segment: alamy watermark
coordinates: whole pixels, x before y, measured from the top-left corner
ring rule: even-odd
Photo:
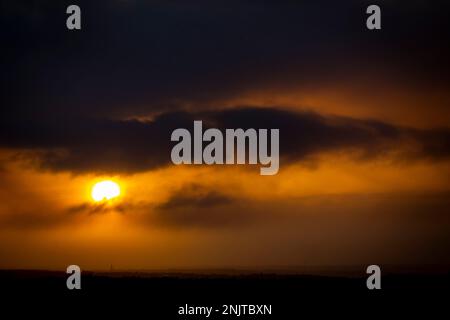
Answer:
[[[66,20],[66,26],[68,30],[81,30],[81,10],[79,6],[73,4],[67,7],[66,12],[69,15]],[[372,30],[377,30],[381,29],[381,8],[377,5],[369,5],[366,10],[366,13],[371,15],[366,19],[366,25],[367,29]]]
[[[248,164],[255,164],[259,163],[264,166],[260,168],[260,175],[275,175],[279,169],[279,129],[270,129],[270,152],[268,152],[269,129],[263,129],[256,130],[251,128],[244,131],[243,129],[225,129],[225,139],[221,130],[214,128],[209,128],[203,132],[203,126],[202,121],[194,121],[194,136],[192,140],[190,131],[184,128],[179,128],[173,131],[170,140],[179,142],[172,148],[171,159],[174,164],[206,164],[210,165],[215,164],[246,164],[248,159]],[[203,142],[209,142],[204,148],[203,147]],[[246,146],[248,146],[248,152],[246,152]],[[192,141],[193,143],[193,153],[192,150]]]
[[[66,270],[66,273],[71,275],[67,278],[66,283],[66,285],[69,290],[77,289],[77,290],[81,289],[81,270],[79,266],[77,265],[69,265]]]

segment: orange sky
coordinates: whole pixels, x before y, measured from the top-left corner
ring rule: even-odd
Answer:
[[[87,28],[68,34],[64,24],[59,28],[64,5],[58,2],[4,4],[0,13],[1,20],[15,27],[5,31],[1,83],[4,90],[0,112],[0,268],[28,268],[63,269],[74,263],[84,269],[130,269],[247,267],[252,268],[365,264],[416,264],[449,265],[450,240],[449,198],[450,190],[450,104],[448,11],[424,1],[405,6],[393,1],[384,3],[386,27],[373,33],[366,29],[359,1],[324,4],[320,1],[202,3],[191,6],[179,2],[113,1],[107,6],[91,1],[82,4]],[[258,166],[174,166],[170,161],[170,134],[175,128],[191,126],[195,119],[220,128],[253,128],[280,129],[280,170],[276,176],[260,176]],[[90,196],[93,184],[108,178],[120,183],[121,196],[105,204],[95,203]]]
[[[94,174],[78,175],[37,171],[19,162],[7,161],[1,174],[2,185],[9,187],[1,189],[0,223],[1,229],[0,261],[3,268],[59,268],[75,262],[89,269],[107,269],[111,263],[119,269],[143,269],[197,267],[249,267],[365,263],[376,257],[380,262],[417,263],[424,257],[432,260],[440,256],[441,245],[432,239],[447,238],[448,218],[437,210],[447,205],[449,173],[448,162],[432,163],[421,161],[405,164],[386,159],[359,162],[341,154],[324,154],[314,164],[300,163],[283,166],[279,174],[272,177],[260,176],[256,167],[245,168],[209,167],[169,167],[133,175],[98,176]],[[122,194],[110,207],[98,212],[90,212],[95,206],[89,193],[93,183],[104,178],[111,178],[121,184]],[[203,207],[193,203],[167,209],[162,208],[181,192],[189,199],[199,199],[212,192],[221,193],[229,202]],[[413,254],[403,255],[410,245],[410,239],[424,247]],[[429,255],[428,248],[438,251],[437,255]],[[83,209],[72,211],[81,204],[87,204]]]

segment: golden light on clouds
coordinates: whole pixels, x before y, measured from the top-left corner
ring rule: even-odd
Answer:
[[[284,165],[277,176],[265,177],[259,175],[257,167],[172,166],[130,175],[106,175],[58,173],[33,169],[15,161],[5,161],[0,178],[8,188],[0,189],[0,242],[9,246],[0,246],[0,268],[62,268],[75,260],[88,269],[106,269],[112,264],[118,269],[192,267],[217,267],[243,265],[257,266],[279,264],[292,265],[306,263],[323,264],[364,261],[368,252],[380,252],[379,261],[396,261],[400,251],[410,246],[411,241],[424,243],[442,253],[439,240],[447,234],[448,224],[440,214],[433,214],[432,208],[438,212],[448,204],[444,194],[449,192],[448,181],[449,177],[448,162],[430,163],[426,161],[398,162],[387,157],[369,161],[356,161],[353,157],[337,152],[322,154],[313,160]],[[102,186],[105,181],[115,182],[121,191],[119,196],[106,201],[95,202],[92,193],[96,185]],[[107,188],[101,192],[100,199],[107,199],[110,195]],[[382,251],[388,244],[397,246],[391,251]],[[336,254],[330,256],[330,246]],[[421,255],[410,255],[419,259]]]

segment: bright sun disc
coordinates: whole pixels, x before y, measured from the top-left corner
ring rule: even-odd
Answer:
[[[92,189],[91,195],[94,200],[96,201],[109,200],[113,198],[118,197],[120,194],[120,188],[118,184],[114,182],[109,180],[107,180],[96,183]]]

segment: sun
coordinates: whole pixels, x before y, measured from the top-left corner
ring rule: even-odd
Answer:
[[[120,194],[120,187],[117,183],[110,180],[105,180],[95,184],[92,189],[91,195],[94,201],[98,201],[109,200],[118,197]]]

